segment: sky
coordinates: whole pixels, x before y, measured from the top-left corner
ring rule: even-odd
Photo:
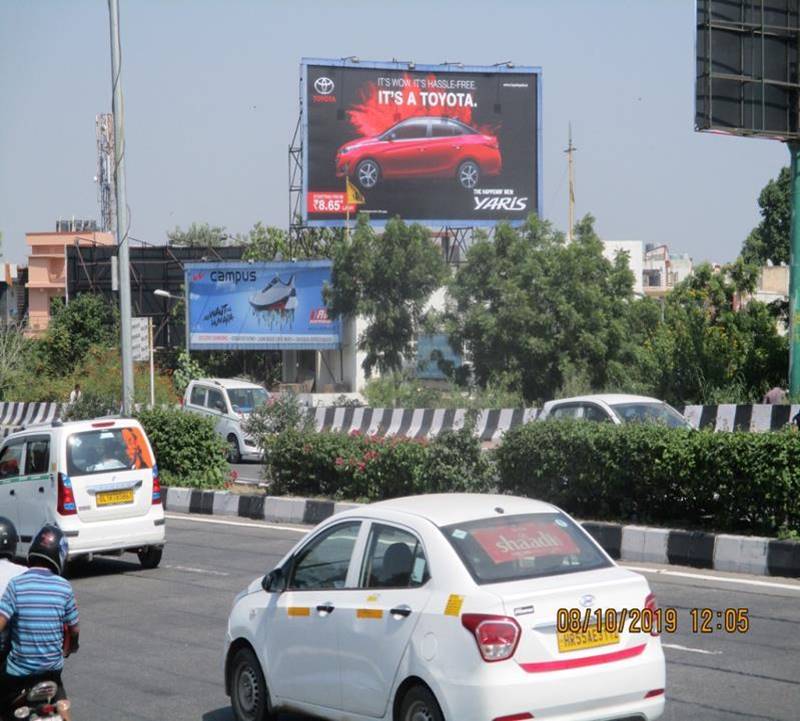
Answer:
[[[245,232],[257,221],[286,227],[289,219],[287,150],[298,118],[299,64],[302,56],[441,63],[489,64],[505,61],[542,67],[543,216],[563,230],[567,220],[566,143],[570,122],[575,146],[576,216],[592,213],[602,239],[667,243],[673,252],[688,252],[696,260],[731,261],[758,218],[758,191],[788,162],[788,149],[776,141],[734,138],[694,132],[695,0],[435,0],[402,2],[335,0],[120,0],[128,200],[132,236],[153,243],[166,243],[166,231],[199,221],[226,227],[229,233]],[[103,0],[0,0],[0,227],[5,261],[25,262],[25,232],[54,230],[57,218],[99,218],[96,183],[95,115],[111,110],[111,77],[107,2]]]

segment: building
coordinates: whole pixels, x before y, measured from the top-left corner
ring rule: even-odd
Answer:
[[[693,268],[692,258],[687,254],[671,254],[668,246],[664,244],[660,245],[649,243],[645,245],[643,265],[643,290],[645,295],[652,297],[663,297],[676,285],[691,275]]]
[[[111,233],[83,229],[93,227],[89,221],[59,221],[56,232],[34,232],[26,234],[26,241],[29,247],[27,288],[28,296],[28,317],[27,332],[31,335],[41,335],[49,326],[51,302],[55,298],[62,298],[66,296],[66,268],[67,248],[74,246],[114,246],[114,239]]]
[[[758,285],[753,296],[755,299],[765,303],[771,303],[775,301],[784,301],[788,300],[789,292],[789,267],[785,265],[779,266],[765,266],[760,269]]]
[[[635,294],[641,296],[643,293],[643,276],[644,262],[643,241],[603,241],[604,249],[603,254],[609,261],[613,262],[619,252],[627,254],[629,267],[634,276],[634,285],[633,289]]]
[[[16,325],[21,324],[27,314],[27,298],[25,286],[27,279],[27,268],[8,263],[1,263],[0,268],[0,327],[5,328]]]

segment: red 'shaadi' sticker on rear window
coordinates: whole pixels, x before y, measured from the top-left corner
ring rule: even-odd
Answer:
[[[528,522],[516,525],[500,526],[472,531],[471,535],[480,545],[496,564],[524,558],[533,558],[551,555],[563,555],[579,553],[579,549],[567,532],[551,523]]]

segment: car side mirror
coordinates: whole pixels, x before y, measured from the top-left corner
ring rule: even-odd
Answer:
[[[285,591],[286,579],[282,568],[275,568],[264,576],[262,580],[262,586],[263,590],[269,593],[281,593],[284,589]]]

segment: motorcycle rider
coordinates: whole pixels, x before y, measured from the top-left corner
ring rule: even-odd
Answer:
[[[61,679],[66,633],[69,637],[68,654],[77,652],[79,636],[78,612],[71,584],[61,576],[67,556],[67,541],[61,529],[51,524],[45,524],[31,543],[28,555],[29,570],[11,579],[0,601],[0,632],[11,625],[11,649],[0,682],[0,713],[11,716],[10,706],[21,693],[42,681],[53,681],[59,686],[54,701],[66,701],[66,695]],[[64,721],[71,721],[69,711],[63,704],[57,704]]]
[[[8,518],[0,516],[0,599],[2,596],[10,579],[28,570],[24,566],[14,563],[18,538],[14,524]],[[5,659],[9,649],[10,635],[7,629],[0,633],[0,673],[5,665]]]

